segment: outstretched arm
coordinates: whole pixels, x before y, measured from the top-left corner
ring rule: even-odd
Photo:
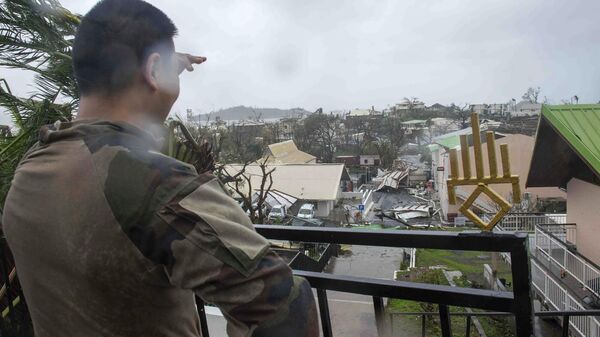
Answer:
[[[247,216],[233,199],[225,193],[216,178],[208,180],[206,175],[202,175],[179,192],[164,208],[158,212],[158,218],[167,224],[169,230],[174,230],[168,245],[170,258],[167,268],[171,283],[182,288],[193,289],[202,299],[219,307],[228,321],[228,336],[270,336],[311,337],[319,335],[316,308],[310,286],[305,279],[293,276],[290,267],[271,250],[267,241],[255,231]]]

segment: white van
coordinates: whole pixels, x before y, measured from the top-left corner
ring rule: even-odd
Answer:
[[[299,210],[297,216],[298,218],[305,219],[312,219],[315,217],[314,208],[315,208],[313,204],[303,204]]]
[[[271,220],[281,220],[285,219],[286,215],[286,210],[285,206],[281,205],[274,205],[271,209],[270,214],[269,212],[268,219]]]

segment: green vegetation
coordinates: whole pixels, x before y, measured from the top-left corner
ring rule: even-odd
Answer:
[[[455,251],[426,249],[417,249],[417,268],[411,271],[399,272],[402,278],[413,282],[449,285],[441,269],[427,269],[431,266],[444,266],[444,269],[462,271],[463,277],[453,279],[458,287],[481,287],[483,283],[483,264],[491,264],[491,253],[485,252]],[[440,336],[441,334],[438,312],[438,306],[434,304],[396,299],[390,299],[387,308],[387,312],[394,317],[393,321],[396,329],[401,329],[400,325],[416,327],[420,328],[420,316],[416,321],[414,316],[403,316],[397,314],[404,312],[431,312],[436,314],[427,317],[426,332],[426,337]],[[513,337],[511,318],[503,317],[480,317],[479,320],[488,337]],[[453,336],[464,336],[466,329],[466,316],[453,316],[451,320]],[[499,277],[511,280],[510,269],[504,262],[500,262],[498,268]],[[450,312],[464,312],[465,308],[457,307],[449,307]]]
[[[514,334],[510,327],[514,325],[513,319],[508,317],[501,316],[497,317],[480,317],[479,320],[482,325],[483,329],[488,337],[514,337]]]
[[[352,228],[356,229],[365,230],[377,230],[386,229],[380,224],[370,224],[368,225],[363,225],[353,226]]]
[[[418,249],[416,254],[417,258],[416,261],[417,267],[441,266],[445,266],[447,270],[454,270],[461,271],[469,281],[473,282],[475,287],[480,287],[484,284],[483,273],[483,264],[492,264],[491,252],[481,252],[450,250]],[[501,261],[498,264],[498,277],[507,279],[507,282],[512,282],[510,267]]]
[[[439,312],[438,304],[411,301],[398,299],[390,299],[387,308],[387,312],[392,315],[395,313],[410,312],[426,312],[435,313]],[[410,278],[413,282],[434,284],[445,285],[449,285],[441,269],[430,269],[422,268],[411,273]],[[438,315],[430,315],[426,317],[426,337],[441,336],[440,324]],[[464,317],[457,316],[451,318],[451,322],[453,329],[453,336],[463,336],[466,328],[466,322]],[[404,316],[396,315],[399,319],[394,319],[394,322],[400,322],[400,324],[410,324],[409,322],[415,323],[415,321],[411,320],[412,316]],[[452,312],[463,312],[464,308],[454,307],[448,308]]]

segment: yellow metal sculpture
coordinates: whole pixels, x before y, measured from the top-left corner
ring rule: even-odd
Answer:
[[[478,115],[473,112],[471,119],[473,145],[476,176],[471,175],[471,163],[468,139],[468,135],[460,135],[460,145],[462,161],[463,174],[460,178],[457,149],[450,149],[450,173],[447,181],[449,204],[456,204],[455,186],[477,186],[458,210],[478,226],[486,230],[491,230],[510,210],[512,205],[496,192],[489,187],[490,184],[512,184],[513,202],[519,203],[521,194],[518,175],[511,175],[508,144],[500,144],[500,151],[502,166],[502,175],[498,174],[496,158],[496,145],[494,131],[486,132],[489,168],[489,176],[484,176],[484,170],[479,120]],[[486,195],[501,208],[496,215],[487,223],[474,213],[470,208],[476,200],[482,193]]]

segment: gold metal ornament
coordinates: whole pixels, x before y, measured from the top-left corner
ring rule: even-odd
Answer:
[[[498,175],[496,157],[496,145],[494,132],[490,131],[486,132],[489,168],[489,176],[484,176],[484,170],[479,120],[477,113],[471,113],[471,122],[476,176],[471,175],[471,162],[468,140],[468,135],[460,135],[460,142],[463,176],[459,177],[459,169],[457,149],[451,149],[449,153],[450,157],[450,173],[447,181],[449,204],[456,204],[455,186],[477,186],[471,194],[460,207],[459,211],[479,227],[490,232],[496,224],[510,211],[512,205],[487,185],[494,184],[512,184],[513,200],[516,204],[521,202],[521,194],[518,175],[511,175],[508,144],[500,144],[500,151],[502,167],[502,175]],[[470,208],[475,201],[481,194],[485,194],[501,208],[494,217],[487,223],[474,213]]]

